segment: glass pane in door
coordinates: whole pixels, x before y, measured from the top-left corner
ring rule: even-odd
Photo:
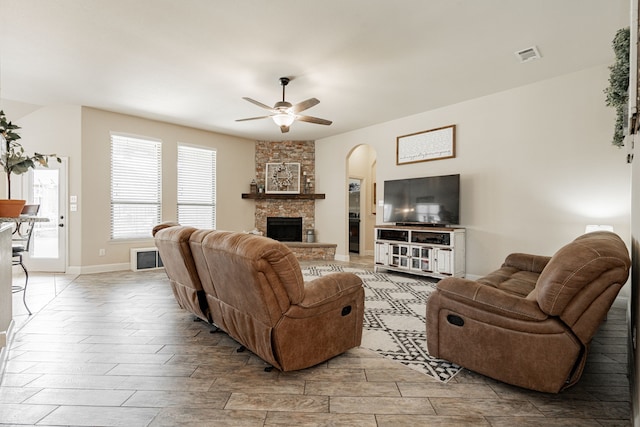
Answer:
[[[58,228],[59,208],[59,170],[55,169],[38,168],[33,171],[33,203],[40,205],[38,216],[49,218],[49,222],[37,222],[34,230],[31,243],[30,254],[31,258],[59,258]]]

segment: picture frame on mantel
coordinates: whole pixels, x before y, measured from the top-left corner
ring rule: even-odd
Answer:
[[[396,164],[398,165],[452,158],[456,157],[455,146],[455,136],[456,124],[401,136],[397,137],[396,146]]]
[[[265,172],[265,193],[270,194],[300,194],[300,163],[290,163],[283,162],[279,163],[266,163]]]

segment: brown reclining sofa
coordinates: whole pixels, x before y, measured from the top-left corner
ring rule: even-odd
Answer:
[[[582,374],[590,342],[629,275],[630,261],[627,248],[619,236],[611,232],[594,232],[580,236],[550,257],[515,253],[508,256],[501,268],[476,281],[460,278],[447,278],[440,281],[427,303],[427,345],[429,354],[501,381],[533,390],[556,393],[576,383]]]
[[[266,237],[237,232],[198,229],[164,222],[153,229],[155,243],[161,256],[175,296],[180,306],[202,319],[213,323],[272,366],[283,371],[300,370],[320,363],[361,344],[364,309],[364,290],[361,279],[353,273],[336,272],[305,283],[297,258],[285,244]]]

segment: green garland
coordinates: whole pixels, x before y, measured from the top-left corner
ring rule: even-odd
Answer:
[[[616,120],[612,144],[621,148],[624,144],[624,123],[628,108],[629,67],[630,41],[630,28],[624,28],[617,31],[612,43],[616,59],[614,64],[610,68],[609,87],[604,90],[606,97],[606,105],[616,109]]]

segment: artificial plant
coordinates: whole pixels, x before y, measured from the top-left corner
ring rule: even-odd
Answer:
[[[22,137],[16,132],[20,127],[7,120],[4,111],[0,110],[0,163],[7,177],[7,191],[8,199],[11,199],[11,174],[19,175],[25,173],[31,168],[36,168],[36,163],[47,168],[49,158],[54,157],[60,164],[61,160],[56,154],[43,154],[35,152],[33,155],[27,155],[23,147],[18,141]]]
[[[616,120],[612,144],[621,148],[624,144],[624,125],[627,113],[628,107],[629,69],[630,59],[629,60],[630,48],[630,31],[629,27],[618,30],[613,40],[612,44],[616,59],[614,64],[610,68],[609,87],[605,89],[606,99],[606,105],[616,109]]]

